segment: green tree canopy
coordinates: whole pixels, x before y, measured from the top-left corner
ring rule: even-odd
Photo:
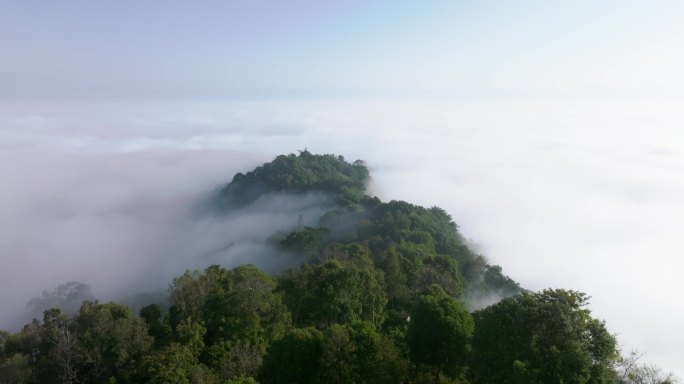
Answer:
[[[131,375],[136,363],[150,348],[152,344],[152,339],[147,333],[147,328],[145,323],[142,319],[132,316],[129,308],[119,304],[111,303],[102,304],[96,301],[85,301],[73,322],[73,330],[78,340],[79,351],[78,356],[79,363],[85,381],[98,382],[110,378],[115,378],[124,381]]]
[[[314,327],[299,329],[293,329],[281,339],[274,342],[269,348],[258,376],[259,382],[263,384],[309,384],[314,382],[319,369],[319,361],[321,356],[323,336],[322,332]]]
[[[189,347],[174,342],[146,356],[142,363],[143,381],[152,384],[218,384],[218,378],[205,366],[199,363],[195,354]]]
[[[283,277],[280,283],[281,289],[285,295],[285,300],[293,314],[293,318],[298,325],[307,326],[315,326],[321,328],[336,323],[345,323],[357,320],[365,320],[379,326],[383,320],[384,310],[387,300],[373,273],[366,271],[361,271],[349,266],[345,266],[337,260],[330,260],[323,264],[313,266],[305,264],[298,273]]]
[[[269,275],[252,265],[244,265],[227,272],[224,279],[207,295],[202,317],[207,327],[207,344],[211,345],[224,341],[248,341],[257,346],[264,346],[274,340],[281,337],[289,326],[291,321],[290,313],[282,301],[280,293],[275,292],[276,283]]]
[[[204,272],[187,272],[172,282],[170,299],[172,303],[173,326],[177,328],[183,318],[203,322],[206,328],[205,343],[209,346],[223,342],[234,342],[249,341],[252,345],[262,346],[282,336],[292,320],[286,306],[282,303],[281,294],[276,291],[276,283],[269,275],[252,265],[243,265],[230,271],[215,265],[207,268]],[[154,317],[154,310],[149,310],[145,317]]]
[[[317,383],[351,383],[368,384],[399,383],[407,379],[408,367],[408,362],[402,358],[396,346],[387,337],[381,336],[369,322],[356,321],[350,324],[330,326],[324,333]]]
[[[348,163],[342,156],[328,155],[315,155],[305,150],[298,155],[280,155],[270,162],[264,164],[245,174],[240,173],[236,174],[231,183],[225,186],[221,192],[221,202],[228,207],[240,206],[251,202],[264,193],[273,192],[308,192],[315,191],[330,192],[337,196],[338,202],[345,204],[358,202],[364,197],[365,186],[369,179],[369,172],[363,162]]]
[[[475,314],[476,330],[473,340],[474,359],[473,368],[473,381],[485,383],[528,383],[561,384],[608,383],[615,378],[611,365],[617,355],[615,338],[606,330],[603,322],[592,318],[586,307],[588,298],[584,293],[562,290],[546,290],[539,293],[526,292],[506,299]]]
[[[469,355],[471,338],[474,331],[474,323],[470,314],[455,300],[437,286],[433,286],[430,293],[420,296],[411,313],[407,335],[407,341],[411,360],[416,363],[434,368],[436,379],[443,372],[451,376],[457,376],[468,361]]]
[[[333,324],[322,332],[314,328],[307,328],[294,330],[281,340],[277,341],[270,347],[259,375],[259,379],[262,384],[277,383],[321,383],[368,383],[400,383],[407,379],[408,371],[408,362],[402,358],[396,346],[387,337],[380,335],[370,323],[357,321],[350,324]]]

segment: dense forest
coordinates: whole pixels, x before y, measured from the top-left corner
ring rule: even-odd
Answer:
[[[45,308],[41,319],[34,320],[15,333],[0,331],[0,383],[483,383],[597,384],[602,383],[674,383],[677,379],[653,366],[641,364],[638,353],[621,353],[615,336],[587,310],[588,296],[578,291],[559,289],[530,292],[470,248],[450,216],[440,207],[425,208],[401,201],[384,202],[365,193],[370,174],[363,161],[348,162],[341,156],[312,154],[305,150],[296,155],[282,155],[246,174],[240,173],[211,197],[211,215],[227,215],[268,195],[320,193],[326,210],[314,226],[302,225],[302,216],[293,215],[290,229],[272,234],[268,242],[281,255],[298,255],[290,269],[271,275],[252,265],[212,265],[203,270],[187,271],[170,282],[167,300],[150,299],[147,305],[135,311],[122,303],[102,303],[88,296],[85,286],[72,282],[59,287],[55,294],[34,300],[31,305]]]

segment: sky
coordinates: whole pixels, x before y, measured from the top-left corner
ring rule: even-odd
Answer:
[[[682,46],[684,35],[680,23],[684,5],[678,1],[645,2],[638,0],[552,2],[532,1],[308,1],[202,1],[190,4],[184,1],[138,1],[97,2],[78,0],[67,3],[6,0],[0,4],[0,81],[4,84],[0,93],[6,99],[121,97],[220,98],[322,96],[343,96],[351,94],[414,95],[418,93],[578,92],[593,93],[678,93],[684,85]]]
[[[267,201],[231,221],[196,220],[190,213],[194,203],[234,175],[281,154],[303,149],[367,160],[374,178],[369,190],[380,197],[444,207],[489,260],[527,288],[559,287],[584,291],[592,296],[591,309],[617,334],[626,351],[637,348],[646,353],[645,359],[684,376],[680,363],[684,347],[681,269],[681,233],[684,226],[684,31],[684,3],[677,1],[544,2],[540,1],[248,1],[48,2],[7,0],[0,3],[0,199],[0,293],[0,314],[10,313],[44,290],[73,279],[87,283],[101,296],[145,279],[140,275],[154,273],[161,280],[186,268],[201,267],[227,230],[236,234],[262,226],[265,212],[289,203]],[[156,271],[159,260],[177,260]]]

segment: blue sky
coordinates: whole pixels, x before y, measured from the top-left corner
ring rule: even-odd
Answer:
[[[681,51],[684,35],[678,24],[684,11],[682,2],[602,1],[545,2],[541,1],[306,1],[200,1],[37,2],[39,1],[4,1],[0,7],[0,80],[3,97],[86,97],[116,95],[125,97],[186,96],[238,97],[252,94],[296,97],[299,93],[384,93],[408,95],[424,92],[594,92],[623,91],[675,94],[683,89],[684,77],[679,70],[684,63]]]

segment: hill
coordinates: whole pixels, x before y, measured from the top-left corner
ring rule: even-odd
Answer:
[[[214,264],[201,271],[187,271],[170,282],[168,310],[150,302],[135,315],[126,305],[85,300],[73,316],[53,307],[15,334],[0,331],[0,383],[394,383],[639,383],[649,371],[620,357],[615,337],[587,309],[588,297],[580,292],[552,288],[538,293],[526,291],[483,257],[469,248],[452,218],[440,207],[425,208],[402,201],[385,202],[365,192],[370,175],[363,161],[347,162],[342,156],[316,155],[303,151],[296,155],[283,155],[245,174],[239,173],[210,199],[212,215],[227,215],[278,195],[303,198],[315,193],[318,217],[307,218],[306,225],[299,210],[290,211],[292,225],[268,237],[275,258],[297,255],[287,270],[271,275],[248,263],[234,268]],[[661,384],[672,378],[657,372]],[[59,308],[59,302],[45,300]]]

